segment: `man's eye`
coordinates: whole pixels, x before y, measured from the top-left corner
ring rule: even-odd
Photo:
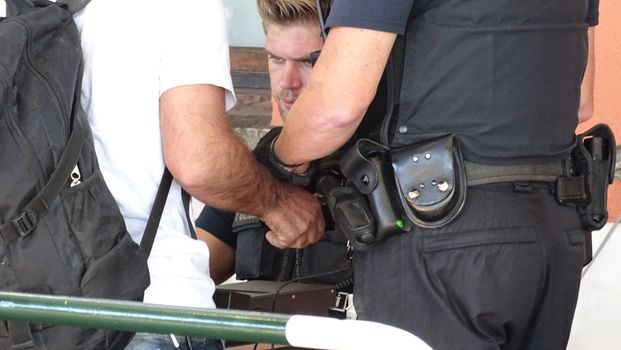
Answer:
[[[274,63],[278,64],[282,64],[286,61],[283,58],[275,56],[271,56],[271,54],[268,59]]]
[[[302,63],[305,67],[312,68],[313,64],[313,62],[309,59],[305,60],[303,60]]]

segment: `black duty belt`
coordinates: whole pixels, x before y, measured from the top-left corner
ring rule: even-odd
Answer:
[[[465,161],[465,166],[467,185],[471,186],[495,183],[523,181],[554,182],[561,176],[568,175],[568,168],[564,161],[557,160],[551,162],[536,164],[504,165],[497,165],[481,164]]]

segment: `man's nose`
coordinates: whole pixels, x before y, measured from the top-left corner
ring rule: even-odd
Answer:
[[[302,87],[303,83],[301,74],[301,70],[297,63],[298,62],[286,62],[284,66],[284,70],[282,75],[280,81],[281,88],[286,89],[298,89]]]

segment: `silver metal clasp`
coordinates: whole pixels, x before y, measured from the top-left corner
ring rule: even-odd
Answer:
[[[70,187],[73,187],[80,184],[82,182],[81,179],[81,173],[77,164],[76,165],[72,171],[70,177]]]

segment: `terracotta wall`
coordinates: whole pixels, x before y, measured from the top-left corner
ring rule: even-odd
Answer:
[[[617,141],[617,145],[621,145],[621,15],[621,1],[615,0],[600,0],[600,23],[595,29],[595,46],[596,62],[595,85],[595,116],[589,121],[580,126],[579,131],[583,131],[596,123],[606,123],[612,127]],[[621,179],[616,179],[609,192],[609,221],[614,221],[621,213]]]

